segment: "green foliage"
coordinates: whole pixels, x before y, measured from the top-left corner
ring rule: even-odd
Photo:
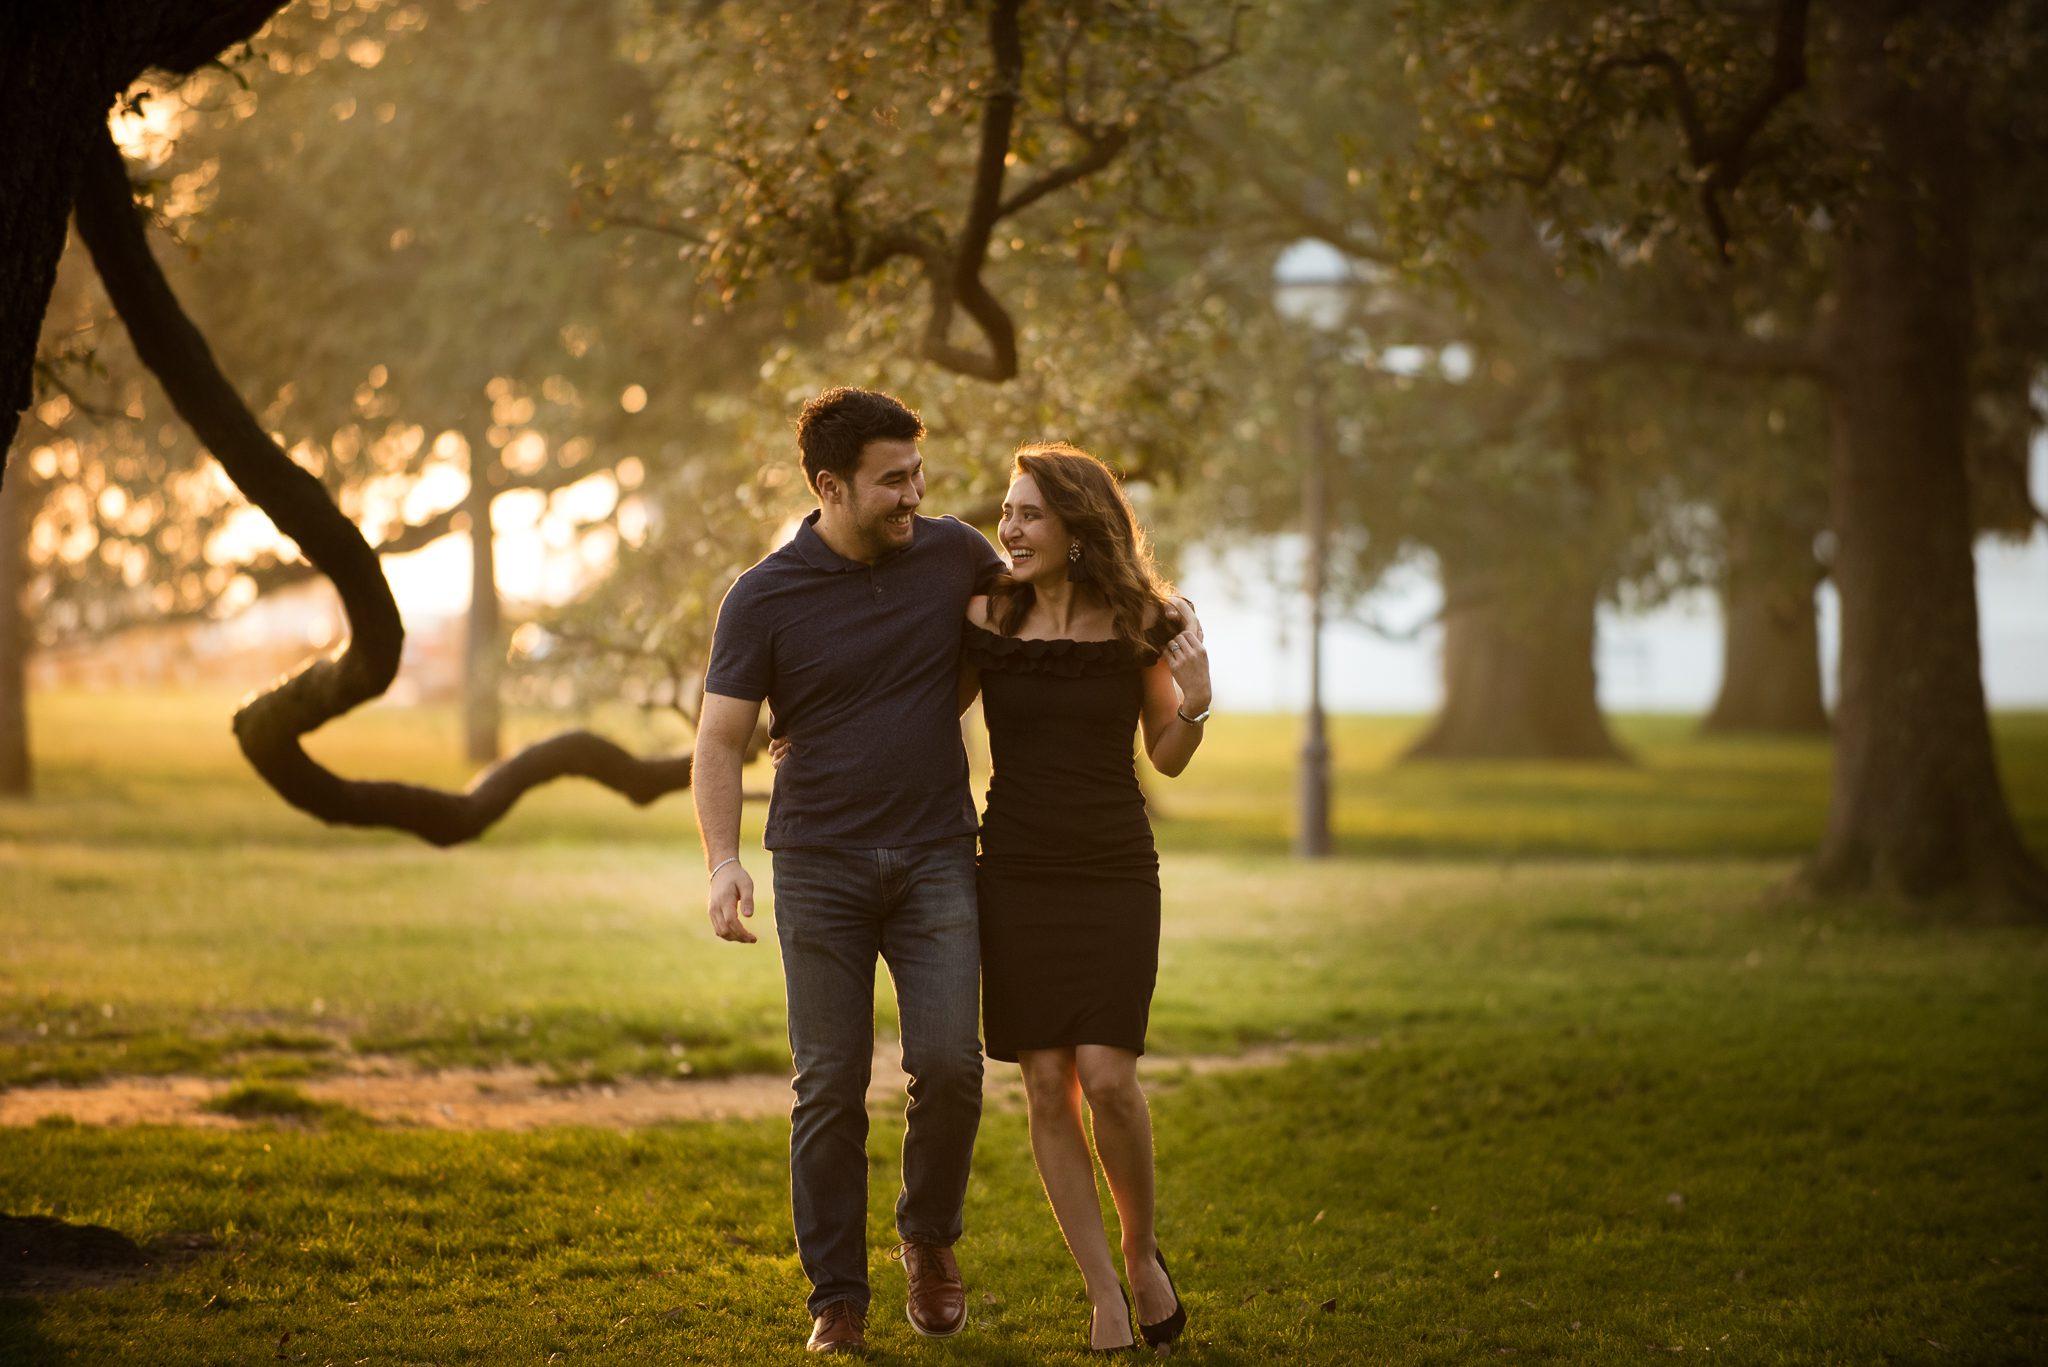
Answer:
[[[1708,328],[1730,342],[1719,365],[1745,341],[1825,343],[1832,288],[1888,288],[1888,282],[1828,282],[1827,266],[1872,203],[1926,189],[1903,185],[1849,107],[1844,27],[1808,3],[1708,7],[1671,0],[1648,3],[1414,0],[1399,7],[1407,93],[1419,115],[1413,143],[1352,172],[1373,179],[1387,242],[1407,261],[1470,269],[1487,257],[1486,212],[1505,202],[1519,203],[1546,226],[1559,271],[1612,281],[1616,265],[1660,254],[1729,306]],[[2048,46],[2048,10],[2020,1],[1961,7],[1899,6],[1877,18],[1898,87],[1957,72],[1969,85],[1972,231],[1973,304],[1982,318],[1972,367],[1969,457],[1973,511],[1979,528],[2022,536],[2039,520],[2027,485],[2028,451],[2043,418],[2030,390],[2048,347],[2039,323],[2048,276],[2038,245],[2048,162],[2039,133],[2048,117],[2038,73]],[[1754,459],[1709,497],[1725,519],[1769,496],[1772,478]],[[1774,528],[1728,530],[1748,543],[1771,542]],[[1814,503],[1809,457],[1796,501]],[[1780,413],[1781,398],[1757,403]]]
[[[635,256],[675,255],[703,313],[758,340],[759,374],[703,403],[703,422],[733,459],[674,474],[651,492],[656,531],[621,555],[615,574],[581,601],[543,619],[530,662],[556,676],[569,658],[579,690],[612,692],[692,714],[716,603],[731,579],[765,549],[764,531],[807,507],[787,423],[804,400],[827,385],[858,382],[898,392],[927,418],[933,511],[991,520],[1010,452],[1024,439],[1069,436],[1097,451],[1141,483],[1169,481],[1212,421],[1228,320],[1185,257],[1155,263],[1145,239],[1153,214],[1183,209],[1185,160],[1171,155],[1187,115],[1209,98],[1209,68],[1229,52],[1234,17],[1201,18],[1151,3],[1023,8],[1020,103],[1008,142],[993,145],[1004,177],[1000,202],[975,199],[996,65],[985,15],[965,7],[878,3],[847,9],[635,5],[624,47],[652,92],[653,117],[604,166],[585,169],[583,211]],[[1016,375],[987,375],[936,319],[963,307],[991,328],[960,279],[984,272],[989,305],[1015,342]]]
[[[1712,275],[1665,240],[1637,241],[1617,232],[1589,233],[1580,248],[1606,267],[1600,280],[1572,268],[1555,223],[1525,206],[1475,201],[1457,221],[1391,169],[1431,166],[1444,129],[1434,104],[1414,92],[1422,38],[1401,25],[1425,23],[1405,5],[1272,5],[1253,31],[1240,72],[1248,97],[1241,111],[1207,124],[1207,150],[1221,172],[1211,186],[1232,266],[1236,369],[1226,388],[1238,418],[1229,445],[1204,457],[1172,517],[1179,535],[1215,541],[1298,526],[1312,406],[1327,409],[1334,597],[1358,605],[1396,565],[1429,564],[1455,580],[1460,598],[1547,600],[1562,587],[1640,605],[1716,577],[1724,560],[1723,528],[1701,505],[1732,515],[1758,505],[1752,486],[1797,483],[1804,496],[1783,505],[1813,519],[1823,460],[1776,437],[1793,402],[1780,389],[1719,383],[1641,364],[1631,335],[1730,326],[1755,299],[1756,282]],[[1328,338],[1270,316],[1267,275],[1276,248],[1303,235],[1338,245],[1355,264],[1348,319]],[[1437,235],[1402,236],[1409,218],[1427,219]]]
[[[1452,0],[1415,0],[1397,7],[1408,95],[1419,112],[1413,147],[1362,171],[1381,180],[1389,237],[1414,254],[1478,255],[1474,211],[1526,190],[1537,216],[1555,225],[1559,260],[1590,273],[1616,238],[1639,243],[1676,237],[1715,260],[1725,253],[1714,215],[1726,215],[1743,234],[1799,231],[1825,218],[1825,206],[1838,202],[1856,165],[1848,149],[1826,139],[1810,100],[1777,104],[1745,147],[1730,142],[1777,79],[1772,63],[1776,6],[1699,6],[1686,3],[1457,3]],[[1722,184],[1714,157],[1725,151],[1736,160],[1734,183]]]
[[[698,440],[696,398],[736,355],[711,339],[735,330],[696,328],[671,272],[637,269],[575,221],[571,171],[601,158],[640,100],[631,69],[615,61],[609,17],[508,0],[312,7],[281,14],[240,69],[211,68],[148,101],[158,131],[138,148],[173,281],[263,421],[377,542],[414,528],[450,531],[448,481],[418,489],[424,471],[549,493],[591,477],[612,488],[607,511],[572,533],[592,561],[622,540],[643,541],[670,468],[718,463],[718,447]],[[46,335],[46,352],[92,344],[98,380],[53,363],[50,376],[77,392],[44,405],[51,447],[32,460],[76,490],[56,492],[38,540],[45,635],[107,629],[138,616],[238,607],[270,580],[268,551],[240,574],[261,538],[245,521],[222,537],[240,506],[139,369],[75,252]],[[717,477],[721,499],[741,479]]]
[[[1001,93],[987,15],[1005,7],[872,0],[846,7],[636,4],[626,48],[655,91],[654,141],[590,186],[604,214],[673,237],[715,298],[728,301],[763,279],[799,273],[827,283],[852,282],[893,263],[943,274],[939,257],[965,245],[988,101]],[[1020,217],[989,246],[990,261],[1051,241],[1077,262],[1131,251],[1121,218],[1180,180],[1170,145],[1189,109],[1206,97],[1201,77],[1228,53],[1236,19],[1229,7],[1198,15],[1148,0],[1118,0],[1108,4],[1055,3],[1020,7],[1021,78],[1003,182],[1003,217]],[[900,289],[913,277],[893,269],[887,288]]]

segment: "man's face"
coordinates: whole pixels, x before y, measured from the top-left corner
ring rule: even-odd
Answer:
[[[876,439],[863,446],[861,462],[849,483],[833,480],[832,497],[862,547],[865,558],[876,558],[909,547],[915,530],[914,514],[924,495],[925,485],[921,456],[915,439]]]

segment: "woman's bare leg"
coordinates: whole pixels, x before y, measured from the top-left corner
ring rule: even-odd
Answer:
[[[1095,1180],[1095,1164],[1081,1116],[1081,1088],[1073,1049],[1020,1050],[1020,1062],[1027,1098],[1030,1137],[1035,1163],[1062,1234],[1082,1274],[1091,1307],[1091,1347],[1119,1347],[1133,1342],[1122,1291],[1104,1228]]]
[[[1130,1050],[1102,1045],[1081,1045],[1074,1050],[1076,1071],[1094,1121],[1094,1140],[1119,1215],[1124,1262],[1140,1323],[1154,1324],[1171,1316],[1177,1300],[1158,1262],[1155,1229],[1155,1181],[1153,1139],[1147,1103],[1137,1078],[1137,1055]]]

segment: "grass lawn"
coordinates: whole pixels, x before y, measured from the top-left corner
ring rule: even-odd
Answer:
[[[1390,766],[1414,720],[1337,721],[1339,858],[1308,866],[1287,857],[1294,723],[1249,717],[1221,725],[1186,779],[1157,787],[1168,914],[1152,1043],[1164,1239],[1190,1307],[1197,1362],[1636,1361],[1668,1353],[1744,1362],[2031,1362],[2048,1358],[2048,941],[2039,929],[1947,930],[1875,905],[1786,904],[1767,894],[1819,831],[1829,772],[1824,744],[1699,742],[1675,719],[1623,719],[1636,766]],[[168,1251],[158,1278],[0,1302],[0,1363],[794,1361],[804,1288],[788,1235],[785,1121],[463,1135],[380,1126],[296,1102],[290,1081],[365,1052],[440,1064],[534,1062],[569,1080],[784,1066],[775,951],[715,944],[702,924],[702,871],[684,800],[641,811],[578,784],[534,795],[476,847],[439,853],[382,833],[324,831],[255,786],[232,748],[221,699],[35,699],[41,795],[0,809],[0,1084],[18,1086],[135,1072],[236,1076],[249,1130],[95,1129],[59,1123],[0,1132],[0,1210],[111,1225]],[[1015,1363],[1078,1359],[1087,1313],[1032,1172],[1020,1115],[986,1116],[963,1247],[975,1322],[962,1341],[925,1343],[901,1319],[901,1277],[876,1249],[875,1356],[884,1360]],[[374,709],[317,738],[320,753],[353,774],[463,782],[449,714]],[[2048,848],[2048,717],[1998,719],[2007,783],[2035,848]],[[1187,1077],[1174,1058],[1293,1039],[1317,1044],[1279,1068]],[[876,1117],[872,1240],[886,1239],[901,1120]],[[646,747],[678,741],[633,718],[608,723]]]

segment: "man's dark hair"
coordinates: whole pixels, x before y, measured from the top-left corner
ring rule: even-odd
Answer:
[[[887,393],[852,387],[836,387],[822,392],[805,404],[795,424],[805,480],[815,493],[820,472],[829,471],[850,485],[866,443],[875,440],[919,440],[926,434],[918,414]]]

